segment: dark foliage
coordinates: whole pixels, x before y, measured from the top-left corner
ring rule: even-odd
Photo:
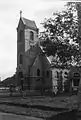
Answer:
[[[49,56],[52,55],[54,56],[54,62],[56,61],[57,65],[59,62],[63,65],[73,64],[73,62],[77,64],[75,65],[79,64],[80,60],[79,42],[78,27],[78,21],[77,10],[77,6],[76,2],[72,2],[68,3],[66,7],[67,7],[66,10],[62,11],[63,12],[54,13],[52,17],[48,19],[45,19],[45,20],[42,24],[44,28],[44,30],[41,34],[40,32],[40,37],[42,40],[41,44],[43,47],[44,52]],[[55,57],[56,56],[58,57]]]

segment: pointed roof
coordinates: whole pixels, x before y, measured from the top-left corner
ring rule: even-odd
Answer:
[[[31,29],[38,31],[38,29],[36,25],[35,21],[27,19],[22,16],[22,11],[20,9],[20,17],[17,29],[22,22],[24,26]]]
[[[39,47],[41,46],[35,46],[31,48],[25,53],[25,60],[24,58],[25,62],[24,60],[25,64],[25,69],[27,69],[27,71],[29,67],[30,69],[33,65],[38,55],[43,54],[43,52],[41,48]],[[43,60],[43,64],[45,64],[46,60],[48,61],[47,64],[48,62],[47,66],[49,64],[50,66],[50,63],[46,56],[44,55],[43,59],[41,60]],[[45,62],[44,63],[44,61],[45,61]]]
[[[35,21],[30,20],[23,17],[21,18],[22,20],[24,25],[26,25],[28,27],[32,28],[37,29],[37,27]]]

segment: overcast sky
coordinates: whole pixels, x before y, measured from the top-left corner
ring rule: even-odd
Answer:
[[[22,16],[26,18],[31,20],[35,20],[36,23],[38,28],[40,28],[40,24],[44,19],[45,18],[50,18],[48,17],[52,16],[53,12],[60,10],[62,10],[63,6],[64,6],[65,2],[60,0],[57,0],[57,2],[53,0],[0,0],[0,76],[2,80],[5,78],[9,76],[11,76],[15,73],[16,69],[17,59],[17,47],[16,49],[17,43],[17,34],[16,30],[18,23],[20,15],[19,13],[21,9],[22,11]]]

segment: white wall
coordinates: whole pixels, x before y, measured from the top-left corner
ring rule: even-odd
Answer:
[[[64,69],[62,70],[63,74],[62,72],[63,81],[64,83],[67,79],[67,75],[65,73],[66,71],[68,75],[69,71],[68,69]]]
[[[64,69],[54,68],[52,70],[52,81],[53,85],[57,85],[57,79],[58,81],[57,75],[57,71],[58,73],[62,71],[62,75],[63,81],[64,82],[68,79],[66,77],[68,76],[64,73],[66,72],[69,73],[69,70],[68,69]]]

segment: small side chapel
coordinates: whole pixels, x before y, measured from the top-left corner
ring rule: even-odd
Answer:
[[[40,46],[39,40],[38,37],[38,31],[39,31],[36,25],[35,21],[29,20],[23,17],[22,16],[22,12],[20,12],[20,18],[17,29],[17,83],[18,85],[22,84],[21,79],[23,79],[23,82],[24,86],[28,86],[31,88],[28,88],[34,90],[38,89],[42,89],[42,86],[45,90],[46,88],[50,88],[52,87],[52,83],[51,72],[49,68],[50,67],[50,63],[49,61],[43,52]]]

